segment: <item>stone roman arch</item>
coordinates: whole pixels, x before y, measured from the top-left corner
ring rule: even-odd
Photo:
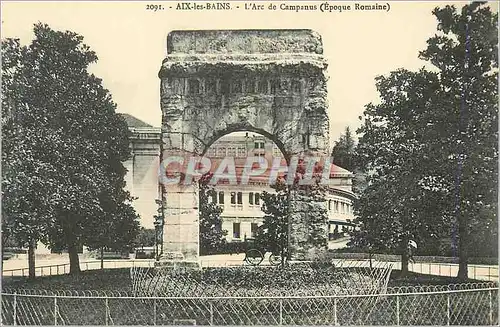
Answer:
[[[159,70],[162,118],[162,159],[175,155],[202,155],[212,143],[224,135],[236,131],[254,131],[270,138],[279,146],[286,158],[298,154],[328,155],[329,141],[329,124],[327,110],[326,62],[324,58],[321,37],[311,30],[198,30],[194,31],[172,31],[167,37],[167,55]],[[165,202],[163,248],[167,258],[182,258],[187,261],[196,261],[199,253],[198,242],[198,204],[197,185],[188,186],[170,185],[163,187],[162,195]],[[293,255],[295,259],[305,258],[307,248],[304,216],[298,213],[293,217],[292,240]]]

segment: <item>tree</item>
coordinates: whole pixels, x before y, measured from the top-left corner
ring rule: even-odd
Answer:
[[[428,158],[426,142],[429,128],[428,123],[429,104],[433,101],[440,86],[437,74],[421,70],[416,73],[401,69],[385,77],[381,76],[377,78],[377,87],[382,101],[379,105],[367,104],[364,114],[364,123],[359,131],[362,135],[356,149],[358,163],[368,174],[368,185],[355,203],[356,222],[359,228],[354,231],[351,244],[379,251],[396,251],[402,255],[402,274],[406,274],[408,267],[408,253],[407,244],[411,239],[420,243],[437,236],[445,223],[448,217],[429,211],[447,194],[446,190],[429,188],[429,168],[437,164]]]
[[[156,231],[153,229],[147,229],[143,227],[142,227],[139,232],[136,238],[135,243],[136,245],[141,247],[141,248],[154,246],[156,243],[155,236],[156,238]]]
[[[264,212],[263,223],[257,230],[256,237],[256,243],[260,245],[261,248],[276,255],[279,254],[283,262],[287,255],[289,246],[288,242],[289,224],[288,220],[289,216],[289,189],[285,183],[279,181],[276,184],[271,186],[275,191],[271,193],[266,191],[262,192],[262,211]]]
[[[99,219],[94,219],[89,221],[89,225],[85,226],[86,232],[85,242],[90,250],[100,250],[101,266],[102,270],[104,267],[104,251],[130,252],[140,232],[139,226],[138,217],[134,209],[123,201],[119,203],[108,203],[102,202],[105,214]]]
[[[79,273],[78,248],[83,245],[92,246],[96,240],[95,232],[99,230],[114,238],[131,239],[126,237],[128,232],[133,233],[136,216],[130,204],[130,195],[123,190],[125,170],[122,163],[130,156],[128,128],[122,117],[115,113],[116,107],[108,91],[102,87],[101,80],[88,72],[88,66],[97,61],[97,55],[82,43],[84,37],[72,32],[57,32],[42,24],[36,24],[34,28],[35,37],[30,45],[21,47],[16,40],[8,40],[4,43],[9,45],[5,51],[2,43],[2,52],[8,54],[9,70],[8,80],[1,104],[8,103],[7,119],[3,122],[4,150],[2,158],[3,170],[3,220],[18,240],[28,241],[32,244],[39,240],[53,248],[66,248],[69,254],[71,273]],[[125,230],[112,230],[109,223],[110,218],[118,223],[131,226]]]
[[[498,95],[496,85],[498,60],[497,55],[496,14],[492,14],[489,8],[475,3],[464,7],[459,15],[452,5],[432,11],[439,21],[438,30],[440,34],[428,40],[428,48],[419,54],[421,58],[429,60],[438,71],[421,70],[417,72],[411,72],[403,69],[393,72],[387,77],[377,77],[377,86],[381,99],[381,105],[366,105],[363,124],[359,131],[362,135],[356,150],[358,163],[368,174],[368,186],[355,204],[359,230],[354,233],[353,244],[369,244],[376,247],[401,251],[404,271],[407,267],[407,241],[412,239],[422,243],[444,236],[451,236],[460,240],[460,278],[467,278],[467,248],[472,244],[468,230],[478,226],[494,228],[495,215],[486,217],[477,213],[482,208],[496,208],[497,149]],[[455,233],[457,223],[459,237]]]
[[[221,214],[223,210],[214,200],[216,197],[216,193],[213,186],[209,183],[213,175],[209,173],[202,176],[199,181],[199,187],[200,229],[199,237],[200,243],[200,252],[205,253],[212,253],[217,251],[217,250],[226,243],[225,236],[227,235],[227,231],[222,229],[222,221]]]
[[[351,133],[349,126],[347,126],[344,133],[340,136],[338,141],[336,141],[332,151],[331,157],[333,158],[333,163],[353,173],[353,190],[356,194],[360,193],[367,187],[366,178],[366,172],[363,171],[362,168],[357,165],[356,153],[356,142],[354,138]]]
[[[355,166],[354,155],[355,145],[355,141],[351,133],[349,126],[347,126],[344,133],[340,136],[339,140],[335,142],[331,155],[333,159],[333,163],[349,171],[354,172]]]
[[[24,68],[22,58],[25,49],[20,46],[19,39],[8,39],[2,42],[2,92],[1,96],[2,108],[2,132],[3,136],[2,145],[2,234],[12,236],[22,247],[28,247],[28,256],[29,278],[35,278],[35,249],[37,241],[41,238],[45,226],[44,222],[50,219],[51,210],[41,198],[46,181],[36,177],[32,178],[33,173],[28,173],[44,168],[39,159],[34,156],[30,148],[28,131],[23,128],[23,123],[18,114],[23,109],[20,100],[22,88],[20,78],[20,71]]]
[[[287,175],[280,176],[275,184],[271,186],[275,192],[263,192],[263,204],[262,209],[265,213],[263,224],[258,228],[256,242],[266,250],[281,255],[282,263],[287,259],[291,258],[292,253],[291,234],[292,224],[305,224],[307,229],[303,231],[307,238],[299,240],[300,246],[306,245],[307,249],[326,250],[328,235],[328,216],[325,193],[326,189],[321,183],[323,168],[321,164],[315,163],[313,167],[311,176],[307,176],[309,171],[308,163],[300,158],[291,184],[287,180]],[[294,221],[294,217],[299,217],[302,221]],[[308,183],[302,183],[309,179]]]
[[[484,228],[496,241],[497,237],[497,223],[498,129],[498,14],[493,12],[484,2],[474,2],[458,11],[452,6],[434,10],[433,14],[437,17],[439,34],[429,39],[427,48],[420,53],[420,58],[431,62],[439,71],[441,84],[440,97],[443,106],[446,110],[436,111],[436,137],[432,143],[436,148],[440,147],[442,167],[440,176],[453,176],[453,179],[446,179],[445,185],[452,191],[453,215],[455,219],[452,232],[454,243],[458,242],[459,266],[458,278],[467,279],[468,248],[478,241],[470,238]],[[489,215],[484,215],[484,210],[489,211]]]

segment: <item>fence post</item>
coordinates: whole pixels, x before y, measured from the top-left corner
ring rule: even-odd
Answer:
[[[108,323],[108,317],[109,311],[108,302],[108,298],[106,295],[105,300],[105,324],[107,327]]]
[[[17,324],[17,292],[14,292],[14,296],[13,313],[13,325],[16,326]]]
[[[400,307],[399,296],[400,295],[396,294],[396,325],[399,326],[400,324]]]
[[[492,297],[492,290],[490,290],[489,293],[489,324],[492,325],[493,325],[493,314]]]
[[[280,326],[283,325],[283,299],[280,299],[279,304],[280,304],[279,309],[279,324]]]
[[[41,270],[40,276],[43,276],[43,267],[42,265]]]
[[[334,297],[334,325],[336,326],[340,325],[338,324],[337,309],[337,299],[338,298]]]
[[[56,266],[57,270],[56,268],[57,274],[58,276],[59,274],[59,265]]]
[[[447,293],[447,326],[451,325],[450,324],[450,311],[451,307],[450,298],[450,293]]]
[[[213,303],[211,300],[209,303],[210,319],[209,323],[212,327],[213,323]]]
[[[438,273],[440,277],[441,275],[441,264],[439,264],[438,267]]]
[[[52,276],[52,266],[49,266],[49,275]]]
[[[153,325],[156,325],[157,317],[157,300],[158,299],[154,298],[153,309]]]
[[[54,296],[54,325],[57,325],[57,298],[58,297]]]

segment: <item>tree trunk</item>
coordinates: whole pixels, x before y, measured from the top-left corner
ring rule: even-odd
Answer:
[[[459,224],[458,229],[459,235],[458,240],[459,238],[459,269],[457,277],[460,280],[464,281],[468,279],[468,255],[467,242],[468,236],[467,223],[464,215],[460,213],[459,220]]]
[[[29,279],[34,279],[35,277],[35,244],[36,244],[34,240],[31,240],[28,247],[28,263],[29,275]]]
[[[105,269],[104,268],[103,262],[104,252],[104,247],[101,247],[101,270]]]
[[[405,249],[402,254],[401,257],[401,272],[400,277],[404,277],[408,274],[409,270],[409,258],[408,251]]]
[[[78,250],[74,240],[68,244],[68,251],[70,262],[70,274],[77,274],[81,272],[79,263]]]

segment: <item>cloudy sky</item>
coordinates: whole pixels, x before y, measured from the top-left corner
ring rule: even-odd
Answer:
[[[427,39],[436,32],[436,21],[431,12],[434,7],[453,3],[433,2],[390,2],[391,8],[389,12],[365,12],[355,11],[338,13],[269,11],[252,11],[238,10],[209,12],[197,11],[177,11],[169,9],[159,12],[146,11],[146,2],[26,2],[2,1],[2,37],[18,37],[24,43],[30,42],[33,36],[32,27],[35,22],[43,22],[58,30],[71,30],[84,36],[84,40],[99,56],[98,62],[91,70],[103,80],[105,87],[109,89],[120,111],[131,114],[155,126],[161,126],[161,116],[159,102],[159,81],[157,74],[166,52],[166,36],[171,30],[188,29],[281,29],[305,28],[315,30],[322,35],[325,56],[328,61],[330,134],[332,143],[348,125],[355,130],[359,125],[358,117],[362,114],[364,105],[370,102],[376,102],[378,98],[374,82],[376,76],[402,67],[414,70],[426,64],[418,59],[418,51],[425,48]],[[330,1],[332,5],[346,5],[350,2]],[[283,1],[273,1],[278,7]],[[303,4],[306,2],[292,2],[288,4]],[[454,2],[459,7],[466,3]],[[310,1],[309,4],[322,2]],[[264,5],[272,1],[263,1]]]

